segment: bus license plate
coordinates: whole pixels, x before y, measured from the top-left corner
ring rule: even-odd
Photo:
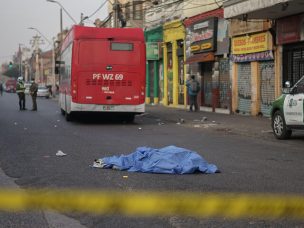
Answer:
[[[102,108],[103,111],[110,111],[114,110],[114,106],[107,105],[103,105]]]

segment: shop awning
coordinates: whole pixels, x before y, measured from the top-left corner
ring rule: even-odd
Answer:
[[[214,53],[212,52],[206,52],[208,53],[193,54],[195,55],[188,57],[190,58],[187,58],[185,63],[188,64],[198,62],[205,62],[214,61],[215,59]]]

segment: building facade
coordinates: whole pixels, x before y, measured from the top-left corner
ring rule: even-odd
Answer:
[[[147,62],[146,69],[146,103],[148,104],[152,103],[153,104],[158,104],[160,99],[162,101],[163,88],[164,88],[163,84],[164,80],[163,73],[163,56],[162,52],[163,32],[163,28],[164,27],[160,26],[153,29],[145,30],[146,48],[146,58]]]
[[[303,40],[303,7],[304,3],[300,0],[271,0],[267,1],[257,0],[247,0],[243,1],[233,0],[224,1],[224,14],[226,19],[230,19],[230,34],[232,38],[231,60],[233,61],[232,72],[232,111],[253,115],[259,115],[269,116],[272,101],[281,94],[285,81],[291,81],[293,85],[304,73],[304,63]]]
[[[145,23],[144,27],[148,30],[161,26],[163,27],[163,43],[162,47],[163,59],[163,82],[161,77],[159,99],[163,105],[173,107],[182,106],[187,107],[187,92],[186,85],[187,75],[189,68],[186,62],[186,30],[185,22],[188,18],[203,12],[211,11],[220,7],[219,3],[213,0],[201,1],[194,0],[189,1],[173,0],[165,1],[159,0],[146,3],[145,12]]]
[[[232,108],[233,112],[251,115],[260,115],[269,116],[272,102],[275,100],[276,84],[279,77],[275,77],[275,51],[273,41],[273,36],[269,30],[272,27],[270,23],[259,20],[257,21],[245,22],[237,20],[232,20],[230,25],[231,47],[232,74],[232,92],[233,96],[232,103]]]
[[[102,27],[137,27],[142,28],[144,24],[144,10],[145,2],[147,1],[139,0],[112,0],[108,1],[108,9],[109,17],[103,21],[101,28]]]
[[[224,109],[228,112],[230,112],[231,95],[229,71],[229,61],[228,57],[229,51],[229,47],[228,26],[227,21],[223,19],[223,9],[217,9],[196,15],[185,20],[184,22],[186,29],[186,63],[186,73],[189,75],[195,75],[201,85],[201,90],[199,94],[198,99],[201,109],[212,111],[215,111],[220,108]]]

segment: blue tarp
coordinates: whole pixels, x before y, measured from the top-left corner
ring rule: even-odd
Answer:
[[[93,167],[106,168],[111,168],[121,170],[126,170],[132,172],[157,173],[176,174],[187,174],[196,172],[200,172],[208,174],[219,172],[218,168],[212,164],[208,164],[200,155],[193,151],[186,149],[174,146],[169,146],[158,149],[147,147],[138,147],[135,152],[128,155],[106,157],[99,159],[95,160]]]

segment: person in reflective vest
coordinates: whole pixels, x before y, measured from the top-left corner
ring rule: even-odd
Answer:
[[[19,100],[19,109],[22,110],[26,110],[25,105],[25,86],[23,81],[23,77],[18,77],[17,81],[16,92],[18,96]]]

